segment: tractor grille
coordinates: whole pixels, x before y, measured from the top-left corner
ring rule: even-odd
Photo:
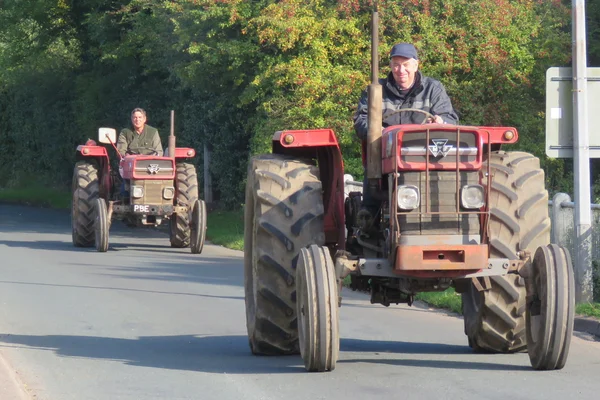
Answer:
[[[140,177],[145,176],[156,178],[156,177],[165,176],[172,177],[174,173],[174,168],[173,161],[168,159],[146,159],[142,160],[135,160],[135,170],[136,177]]]
[[[479,214],[457,214],[456,171],[429,171],[429,199],[427,199],[426,172],[402,172],[398,179],[398,185],[413,185],[420,189],[420,205],[418,209],[410,211],[399,211],[398,217],[401,234],[406,235],[456,234],[467,235],[480,235]],[[479,171],[460,171],[459,176],[459,192],[463,185],[479,183]],[[448,212],[448,214],[426,214],[429,203],[429,212]],[[459,211],[468,211],[459,206]]]
[[[173,188],[173,180],[131,180],[130,188],[131,204],[148,205],[166,205],[173,204],[174,200],[172,199],[163,199],[163,188]],[[133,186],[143,187],[143,198],[133,198]]]
[[[477,150],[476,135],[471,132],[461,132],[459,138],[461,146],[457,146],[457,133],[445,131],[430,131],[429,143],[426,143],[427,136],[426,132],[406,132],[401,135],[401,161],[409,163],[425,163],[428,156],[430,163],[445,163],[456,164],[456,159],[458,154],[460,163],[474,163],[477,159]],[[433,156],[430,149],[432,145],[434,151],[438,148],[448,150],[447,156]],[[440,143],[437,147],[434,143]],[[447,141],[442,145],[443,141]]]

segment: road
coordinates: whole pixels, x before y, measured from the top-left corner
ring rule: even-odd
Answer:
[[[0,400],[27,399],[48,400],[193,399],[259,399],[272,400],[401,398],[406,399],[598,399],[600,390],[600,342],[579,334],[573,340],[568,364],[562,371],[540,372],[531,370],[527,354],[500,355],[474,354],[467,348],[461,318],[419,307],[370,305],[365,295],[345,291],[340,319],[341,335],[341,357],[334,372],[321,374],[304,372],[301,357],[253,357],[249,352],[246,335],[243,290],[242,253],[207,244],[201,255],[191,255],[188,249],[171,249],[163,232],[128,228],[114,224],[108,253],[71,247],[69,212],[0,205]]]

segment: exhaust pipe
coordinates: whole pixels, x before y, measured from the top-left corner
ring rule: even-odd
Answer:
[[[175,158],[175,153],[176,141],[174,133],[174,110],[171,110],[171,119],[170,130],[170,134],[168,138],[168,156],[172,158]]]
[[[378,34],[378,17],[377,4],[375,1],[375,9],[372,14],[371,57],[371,83],[368,87],[368,112],[367,119],[368,123],[367,144],[367,177],[369,181],[369,189],[377,190],[379,187],[379,181],[382,175],[381,139],[382,127],[382,87],[379,83]]]

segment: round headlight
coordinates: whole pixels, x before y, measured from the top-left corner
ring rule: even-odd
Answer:
[[[479,185],[466,185],[462,187],[461,196],[461,202],[463,207],[469,209],[478,209],[484,206],[485,202],[484,197],[484,190],[483,186]]]
[[[131,191],[132,197],[137,198],[142,198],[144,194],[143,187],[139,186],[133,186],[131,189]]]
[[[418,207],[420,203],[420,198],[419,191],[417,187],[412,185],[403,185],[398,187],[397,194],[398,208],[402,210],[412,210]]]

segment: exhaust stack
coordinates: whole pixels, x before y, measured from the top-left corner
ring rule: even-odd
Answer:
[[[175,153],[176,141],[174,133],[174,110],[171,110],[171,119],[170,130],[170,134],[168,138],[168,153],[169,157],[173,158],[175,157]]]
[[[378,189],[380,180],[382,175],[381,139],[382,133],[382,87],[379,83],[378,32],[378,18],[377,3],[375,3],[375,9],[372,15],[372,26],[371,45],[372,49],[371,56],[371,82],[368,87],[368,114],[367,119],[368,123],[367,144],[367,177],[369,181],[369,189]]]

